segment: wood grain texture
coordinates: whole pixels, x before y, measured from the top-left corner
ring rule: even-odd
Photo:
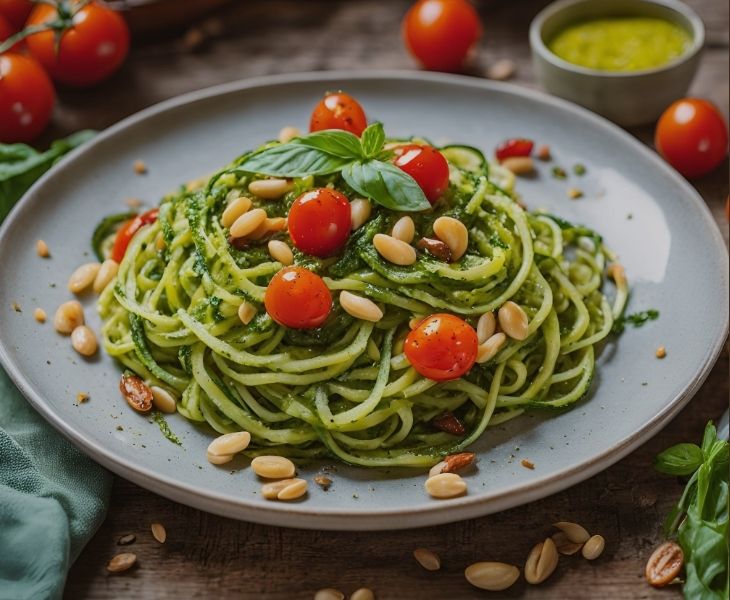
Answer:
[[[310,599],[318,588],[332,586],[348,593],[363,585],[376,590],[378,599],[509,598],[513,597],[576,600],[587,598],[679,598],[679,589],[655,591],[643,582],[643,566],[653,547],[661,540],[661,521],[683,489],[678,479],[658,475],[651,467],[652,458],[665,447],[681,441],[699,440],[707,418],[717,418],[728,405],[728,347],[695,398],[665,430],[613,467],[579,485],[535,503],[487,517],[450,525],[397,532],[324,532],[274,528],[220,518],[174,503],[117,477],[107,520],[76,562],[69,575],[65,596],[70,599],[169,598],[215,597],[275,600]],[[137,39],[128,63],[116,77],[91,91],[63,90],[54,128],[47,139],[84,127],[102,128],[150,104],[194,89],[254,75],[324,69],[410,68],[413,64],[402,48],[398,27],[409,0],[341,2],[277,0],[266,2],[234,2],[225,14],[223,33],[196,52],[185,52],[180,31],[159,39]],[[606,538],[606,549],[600,560],[588,562],[578,556],[561,558],[557,572],[542,586],[515,585],[510,591],[491,595],[471,587],[463,577],[463,568],[475,560],[501,560],[522,566],[531,546],[550,533],[550,522],[573,519]],[[479,75],[497,58],[509,57],[517,63],[516,83],[535,88],[527,41],[528,22],[545,2],[534,0],[480,2],[486,33],[473,74]],[[712,99],[728,114],[728,3],[715,0],[692,0],[708,27],[708,47],[691,93]],[[726,241],[728,233],[723,204],[728,193],[728,166],[694,183],[719,223]],[[123,550],[137,553],[139,566],[122,575],[109,575],[103,566],[121,548],[115,544],[120,535],[132,532],[138,539]],[[422,545],[440,553],[444,567],[437,573],[426,572],[412,559],[412,550]],[[152,539],[150,523],[162,522],[168,530],[164,546]],[[652,128],[638,128],[631,133],[650,144]]]

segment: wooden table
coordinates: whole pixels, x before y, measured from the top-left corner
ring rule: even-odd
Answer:
[[[698,441],[708,418],[717,418],[728,405],[728,353],[726,348],[706,383],[684,411],[661,433],[613,467],[575,487],[532,504],[471,521],[407,531],[351,533],[284,529],[228,520],[177,504],[116,477],[108,518],[70,571],[66,592],[67,598],[189,598],[310,599],[318,588],[334,586],[349,594],[360,585],[373,588],[380,599],[513,597],[569,599],[600,598],[624,599],[680,597],[678,588],[656,592],[643,581],[643,567],[652,548],[661,540],[661,522],[683,489],[679,480],[657,474],[650,465],[655,454],[678,441]],[[398,26],[410,0],[341,2],[277,0],[268,2],[235,3],[217,25],[224,25],[218,37],[194,52],[185,49],[180,32],[153,39],[138,39],[124,69],[113,79],[90,91],[62,90],[59,110],[49,138],[84,127],[103,128],[150,104],[193,89],[260,74],[329,69],[412,68],[412,63],[402,47]],[[562,559],[558,571],[542,586],[515,585],[509,592],[491,595],[471,587],[463,577],[463,568],[475,560],[497,559],[522,565],[531,546],[549,531],[549,523],[565,519],[577,521],[607,538],[604,556],[592,563],[576,557]],[[509,57],[519,65],[514,82],[535,88],[526,35],[530,19],[545,2],[540,0],[494,1],[479,4],[486,28],[476,75],[498,58]],[[691,0],[708,27],[708,46],[692,93],[714,100],[728,114],[728,4],[717,0]],[[727,227],[723,207],[728,191],[728,166],[694,183],[712,210],[727,241]],[[116,538],[132,531],[138,539],[130,549],[139,556],[139,568],[122,575],[108,575],[104,563],[117,551]],[[435,574],[422,570],[411,557],[413,548],[430,547],[441,554],[444,568]],[[153,520],[165,524],[169,535],[164,546],[153,540],[148,529]],[[651,127],[632,131],[644,142],[651,141]]]

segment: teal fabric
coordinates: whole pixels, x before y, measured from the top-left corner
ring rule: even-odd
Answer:
[[[108,502],[112,478],[108,472],[73,447],[35,412],[0,368],[0,600],[40,600],[61,598],[67,572],[70,566],[104,519]]]

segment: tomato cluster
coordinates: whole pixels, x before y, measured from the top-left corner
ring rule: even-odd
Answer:
[[[0,43],[17,34],[22,39],[0,55],[0,142],[27,142],[37,136],[50,120],[56,96],[50,78],[65,85],[86,86],[100,82],[116,71],[124,60],[129,50],[129,31],[123,17],[96,0],[83,4],[75,0],[60,0],[54,5],[43,3],[34,4],[29,0],[0,0]],[[60,31],[60,43],[56,42]]]

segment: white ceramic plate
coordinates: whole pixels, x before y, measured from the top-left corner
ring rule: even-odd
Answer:
[[[726,336],[728,320],[727,253],[715,224],[698,194],[652,152],[608,122],[575,106],[532,91],[471,78],[420,73],[305,74],[248,80],[190,94],[152,107],[115,125],[59,163],[30,190],[0,229],[0,360],[35,408],[73,443],[114,472],[174,500],[226,516],[277,525],[331,529],[376,529],[416,527],[474,517],[538,499],[581,481],[614,463],[663,427],[696,391],[714,362]],[[475,447],[480,467],[468,477],[469,495],[448,501],[431,501],[423,490],[424,472],[376,471],[338,466],[328,493],[312,485],[308,499],[292,504],[265,501],[259,494],[259,485],[243,457],[221,469],[205,462],[208,434],[176,415],[167,419],[183,443],[182,449],[166,440],[154,424],[130,410],[118,393],[119,367],[103,353],[87,362],[74,353],[67,339],[33,320],[32,309],[40,305],[50,314],[69,297],[65,284],[71,270],[91,256],[89,238],[99,219],[124,207],[123,198],[139,197],[151,204],[181,182],[212,171],[234,157],[272,137],[285,125],[306,126],[311,108],[327,89],[345,89],[361,101],[371,119],[383,121],[390,135],[422,134],[438,142],[459,142],[479,147],[489,154],[500,140],[519,135],[550,143],[556,163],[568,169],[579,160],[589,169],[584,177],[561,182],[549,176],[550,163],[541,164],[539,177],[518,182],[526,203],[598,229],[619,254],[633,287],[629,311],[658,307],[662,317],[640,329],[630,329],[603,351],[591,396],[567,413],[531,415],[488,430]],[[46,261],[35,256],[36,239],[47,240],[53,256]],[[585,198],[571,202],[565,193],[570,184],[584,189]],[[92,298],[84,300],[89,323],[99,329]],[[148,175],[135,176],[131,165],[139,158],[149,167]],[[661,362],[653,354],[662,343],[669,355]],[[76,393],[89,392],[90,401],[77,406]],[[534,462],[534,471],[520,466],[522,457]],[[303,476],[312,476],[318,465],[302,468]]]

